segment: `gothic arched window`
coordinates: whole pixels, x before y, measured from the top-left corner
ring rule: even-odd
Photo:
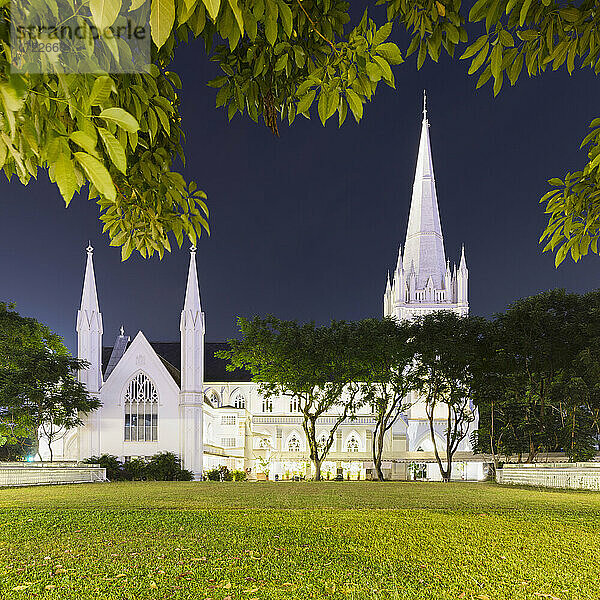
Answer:
[[[317,441],[317,444],[320,449],[323,449],[325,446],[327,442],[327,437],[325,433],[323,433],[319,438]]]
[[[259,449],[269,449],[271,448],[271,444],[269,439],[265,437],[261,437],[263,438],[260,438],[258,446],[259,446]]]
[[[300,402],[298,398],[291,398],[290,401],[290,412],[292,413],[299,412],[300,410]]]
[[[270,399],[264,398],[262,402],[262,412],[273,412],[273,403],[272,399]]]
[[[291,438],[288,441],[288,451],[291,452],[300,452],[301,448],[300,447],[300,441],[294,433]]]
[[[158,394],[152,381],[143,373],[138,373],[130,382],[124,395],[124,411],[125,415],[124,441],[157,441],[158,409]]]
[[[214,390],[210,390],[208,393],[208,399],[211,403],[213,407],[220,407],[221,405],[221,401],[218,393]]]
[[[237,392],[234,397],[234,407],[240,409],[244,409],[246,405],[246,401],[244,396],[241,392]]]
[[[359,452],[359,443],[355,436],[353,435],[348,439],[347,444],[347,451],[350,452]]]

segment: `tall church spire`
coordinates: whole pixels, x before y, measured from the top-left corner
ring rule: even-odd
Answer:
[[[184,311],[189,310],[195,312],[201,311],[201,307],[199,287],[198,281],[196,259],[196,247],[192,246],[190,250],[190,258],[185,298],[184,303]]]
[[[416,284],[418,289],[424,288],[430,276],[436,288],[442,288],[446,266],[444,246],[438,207],[427,115],[426,98],[424,93],[423,116],[419,148],[414,181],[404,253],[404,269],[408,271],[413,263],[416,274]]]
[[[424,91],[423,98],[423,114],[420,140],[405,243],[403,250],[399,249],[397,263],[393,278],[391,300],[388,293],[384,294],[384,316],[393,316],[400,320],[409,319],[439,310],[449,310],[461,315],[468,315],[468,271],[463,247],[459,269],[450,270],[450,263],[446,260],[437,199],[429,130],[427,99]]]
[[[81,303],[81,310],[83,310],[99,312],[99,306],[97,296],[94,267],[93,264],[93,248],[89,241],[87,249],[86,247],[87,257]]]
[[[181,349],[181,380],[180,403],[179,407],[181,427],[180,446],[180,455],[183,459],[185,467],[193,472],[196,478],[200,477],[203,471],[203,426],[204,350],[205,318],[201,308],[196,261],[196,249],[194,245],[190,250],[190,259],[187,280],[185,299],[180,321]]]
[[[87,252],[87,257],[80,309],[77,314],[78,352],[78,358],[85,360],[90,363],[89,367],[79,372],[79,380],[86,385],[88,392],[97,394],[102,384],[101,361],[103,324],[98,302],[93,261],[93,248],[88,243]]]

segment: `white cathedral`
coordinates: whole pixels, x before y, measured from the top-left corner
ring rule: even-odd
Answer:
[[[184,303],[180,318],[180,342],[149,342],[140,330],[131,342],[122,328],[112,347],[103,347],[103,323],[97,296],[92,247],[88,247],[81,305],[77,315],[78,357],[91,363],[79,376],[91,394],[101,399],[101,408],[83,417],[84,422],[55,443],[54,458],[66,460],[79,460],[107,453],[126,461],[136,457],[149,457],[160,451],[172,451],[181,458],[183,466],[200,479],[205,471],[219,465],[246,471],[252,479],[285,479],[310,475],[309,454],[297,405],[287,397],[265,399],[247,371],[226,372],[225,361],[214,357],[216,351],[227,347],[227,343],[205,343],[205,317],[201,305],[195,254],[192,247]],[[388,275],[383,301],[383,315],[405,319],[439,310],[450,310],[462,315],[468,314],[468,272],[463,248],[458,269],[446,260],[435,186],[427,114],[424,106],[421,134],[404,253],[400,249],[392,281]],[[383,473],[390,479],[440,479],[423,403],[418,401],[396,421],[385,442]],[[336,439],[321,469],[324,478],[365,479],[372,474],[371,442],[375,421],[367,406],[353,419],[343,423],[336,432]],[[483,478],[483,463],[474,460],[467,436],[459,448],[453,472],[454,478],[475,480]],[[438,448],[444,448],[444,415],[441,411],[436,426]],[[335,417],[323,416],[318,423],[324,437]]]

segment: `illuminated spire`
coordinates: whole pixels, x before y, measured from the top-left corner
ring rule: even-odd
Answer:
[[[426,98],[424,93],[423,118],[418,155],[406,238],[404,250],[404,267],[406,271],[413,263],[416,272],[418,289],[423,289],[431,276],[437,289],[441,288],[446,266],[444,246],[438,207],[427,115]]]

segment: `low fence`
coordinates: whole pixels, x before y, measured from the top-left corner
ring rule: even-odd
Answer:
[[[79,483],[87,483],[101,481],[106,481],[106,469],[97,465],[72,462],[0,462],[0,487],[26,486],[56,484]]]
[[[505,464],[503,468],[497,470],[496,481],[501,484],[523,485],[567,489],[578,489],[600,491],[600,462],[590,462],[588,463],[544,463],[522,464]]]

